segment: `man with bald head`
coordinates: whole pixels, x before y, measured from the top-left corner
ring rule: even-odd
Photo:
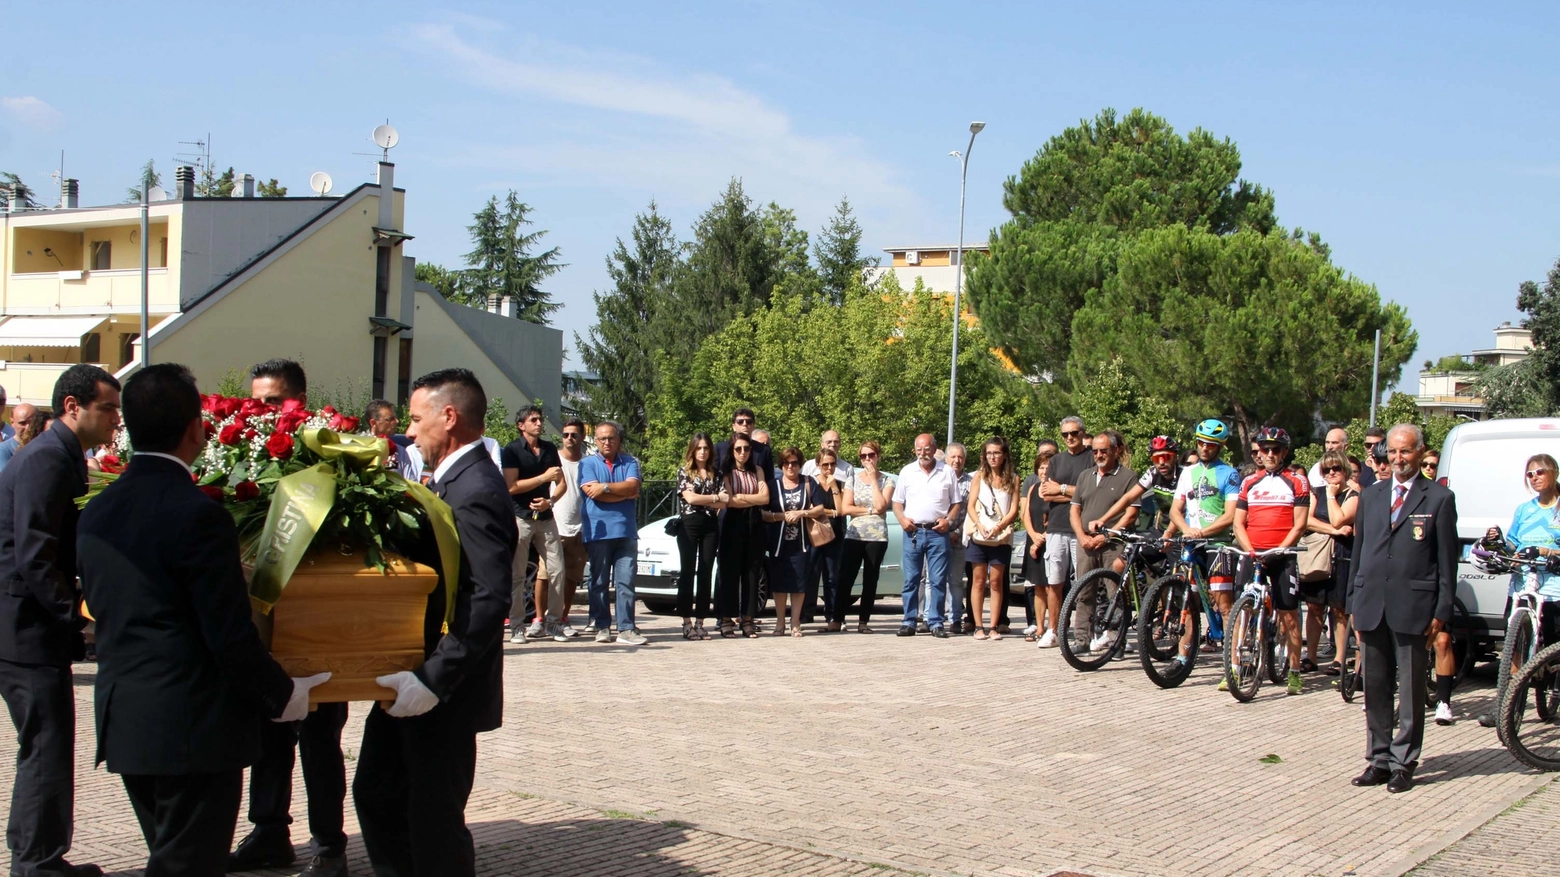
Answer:
[[[19,448],[20,442],[17,436],[13,434],[0,441],[0,472],[4,469]],[[11,417],[13,423],[19,425],[25,425],[29,419],[33,417],[37,410],[35,406],[29,403],[22,402],[17,404],[12,408]]]
[[[1348,456],[1348,434],[1342,427],[1334,427],[1327,432],[1324,441],[1324,451],[1336,451]],[[1315,490],[1325,490],[1326,482],[1320,471],[1320,460],[1310,468],[1308,475],[1311,487]]]
[[[848,481],[854,468],[840,453],[841,441],[841,436],[836,430],[830,429],[822,433],[819,446],[820,452],[827,451],[835,455],[836,461],[834,472],[834,480],[844,483]],[[819,473],[817,462],[816,458],[806,460],[802,468],[802,474],[816,479]]]
[[[937,443],[931,434],[921,434],[914,441],[915,461],[901,470],[892,500],[893,511],[905,534],[902,551],[903,587],[902,593],[904,613],[898,636],[915,636],[920,597],[920,582],[924,565],[929,579],[930,604],[926,612],[930,632],[939,639],[948,637],[943,608],[947,594],[950,556],[950,532],[962,514],[962,502],[956,477],[951,467],[936,459]]]

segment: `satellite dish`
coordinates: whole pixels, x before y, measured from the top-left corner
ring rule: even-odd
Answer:
[[[147,196],[149,202],[157,202],[166,200],[167,196],[165,190],[158,186],[153,186],[148,191]]]
[[[332,184],[332,179],[327,173],[320,171],[311,175],[310,180],[311,189],[318,195],[323,196],[327,194],[331,190]]]
[[[382,149],[387,150],[396,146],[399,139],[399,135],[396,129],[387,123],[377,126],[372,133],[372,140]]]

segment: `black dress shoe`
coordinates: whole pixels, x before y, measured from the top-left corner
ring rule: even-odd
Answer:
[[[334,856],[314,855],[307,866],[300,872],[299,877],[347,877],[348,873],[344,856]]]
[[[90,863],[78,864],[67,865],[67,873],[73,877],[102,877],[104,872],[100,866]]]
[[[1387,785],[1387,791],[1394,794],[1408,791],[1414,784],[1412,773],[1405,770],[1394,770],[1391,774],[1391,778]]]
[[[229,857],[226,870],[230,873],[268,868],[288,867],[292,865],[297,857],[288,837],[264,836],[252,832],[241,840]]]
[[[948,631],[942,626],[936,626],[932,631],[933,636],[937,638],[948,638],[950,635]]]
[[[916,632],[915,626],[911,625],[902,625],[897,633],[897,636],[904,637],[914,636]]]
[[[1394,775],[1387,769],[1371,765],[1362,774],[1351,780],[1352,785],[1359,787],[1366,787],[1380,785],[1389,781]]]

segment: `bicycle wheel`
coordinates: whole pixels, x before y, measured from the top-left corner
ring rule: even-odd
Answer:
[[[1499,661],[1496,696],[1497,710],[1502,709],[1508,693],[1511,679],[1537,652],[1537,642],[1536,619],[1531,611],[1525,607],[1517,607],[1509,618]]]
[[[1143,599],[1142,610],[1136,627],[1140,661],[1146,674],[1160,688],[1172,688],[1178,686],[1189,676],[1196,659],[1201,617],[1201,613],[1192,597],[1195,592],[1189,582],[1176,574],[1161,578],[1150,585]],[[1180,644],[1189,630],[1191,641],[1191,653],[1184,662],[1175,659],[1180,655]]]
[[[1260,607],[1250,595],[1243,595],[1237,601],[1228,617],[1224,640],[1223,669],[1230,693],[1240,702],[1248,702],[1254,697],[1262,682],[1262,663],[1264,646],[1262,634],[1262,621]]]
[[[1264,639],[1263,661],[1266,678],[1275,685],[1286,684],[1289,664],[1287,640],[1282,637],[1275,615],[1265,614],[1263,625]]]
[[[1523,666],[1510,681],[1512,696],[1501,700],[1497,729],[1500,740],[1517,759],[1530,766],[1543,771],[1560,771],[1560,725],[1551,709],[1549,716],[1527,714],[1528,692],[1533,691],[1535,702],[1553,704],[1560,700],[1560,642],[1546,648]]]
[[[1124,647],[1119,618],[1112,618],[1111,613],[1120,611],[1122,593],[1120,576],[1110,569],[1093,570],[1079,579],[1069,591],[1061,604],[1059,645],[1062,656],[1069,665],[1080,671],[1092,671],[1106,664],[1118,648]],[[1093,594],[1093,609],[1086,618],[1075,618],[1081,597],[1085,593]],[[1113,632],[1118,640],[1109,649],[1102,647]],[[1107,585],[1115,590],[1117,599],[1110,599],[1106,592]],[[1102,644],[1098,651],[1093,648],[1096,643]]]
[[[1358,639],[1351,622],[1346,628],[1345,639],[1340,655],[1342,666],[1338,683],[1341,696],[1346,703],[1352,703],[1360,688],[1362,682],[1359,670],[1359,659],[1360,655]]]

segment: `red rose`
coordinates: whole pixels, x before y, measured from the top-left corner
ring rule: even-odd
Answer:
[[[230,397],[222,397],[218,400],[216,409],[214,413],[221,419],[226,419],[238,413],[241,408],[242,400],[237,399]]]
[[[209,413],[215,413],[217,404],[222,397],[217,394],[207,394],[201,396],[202,404],[202,410]]]
[[[286,413],[296,411],[305,411],[305,406],[301,401],[294,399],[288,399],[283,401],[281,408],[281,412]]]
[[[257,498],[259,494],[258,486],[252,481],[248,480],[244,480],[235,485],[234,491],[236,499],[241,502],[251,500]]]
[[[340,427],[333,427],[339,431],[346,432],[353,432],[359,427],[360,419],[355,416],[344,416],[340,418]]]
[[[248,398],[239,401],[239,406],[236,412],[247,418],[267,414],[275,410],[273,407],[258,399]]]
[[[244,427],[239,423],[232,423],[222,427],[218,435],[218,439],[222,444],[230,446],[237,446],[242,440]]]
[[[308,418],[308,412],[300,410],[281,413],[278,418],[275,430],[277,434],[291,434],[301,427]]]
[[[208,440],[217,433],[217,426],[211,421],[206,419],[203,423],[205,434]]]
[[[246,442],[255,438],[258,434],[256,430],[252,428],[246,428],[243,432],[242,438]]]
[[[272,434],[266,443],[266,449],[272,458],[282,460],[289,458],[292,454],[294,449],[294,440],[290,434],[279,431]]]
[[[207,496],[215,501],[220,502],[224,501],[224,493],[221,487],[215,484],[201,485],[200,490]]]
[[[334,418],[339,412],[332,405],[325,405],[320,411],[321,414],[327,417]]]

